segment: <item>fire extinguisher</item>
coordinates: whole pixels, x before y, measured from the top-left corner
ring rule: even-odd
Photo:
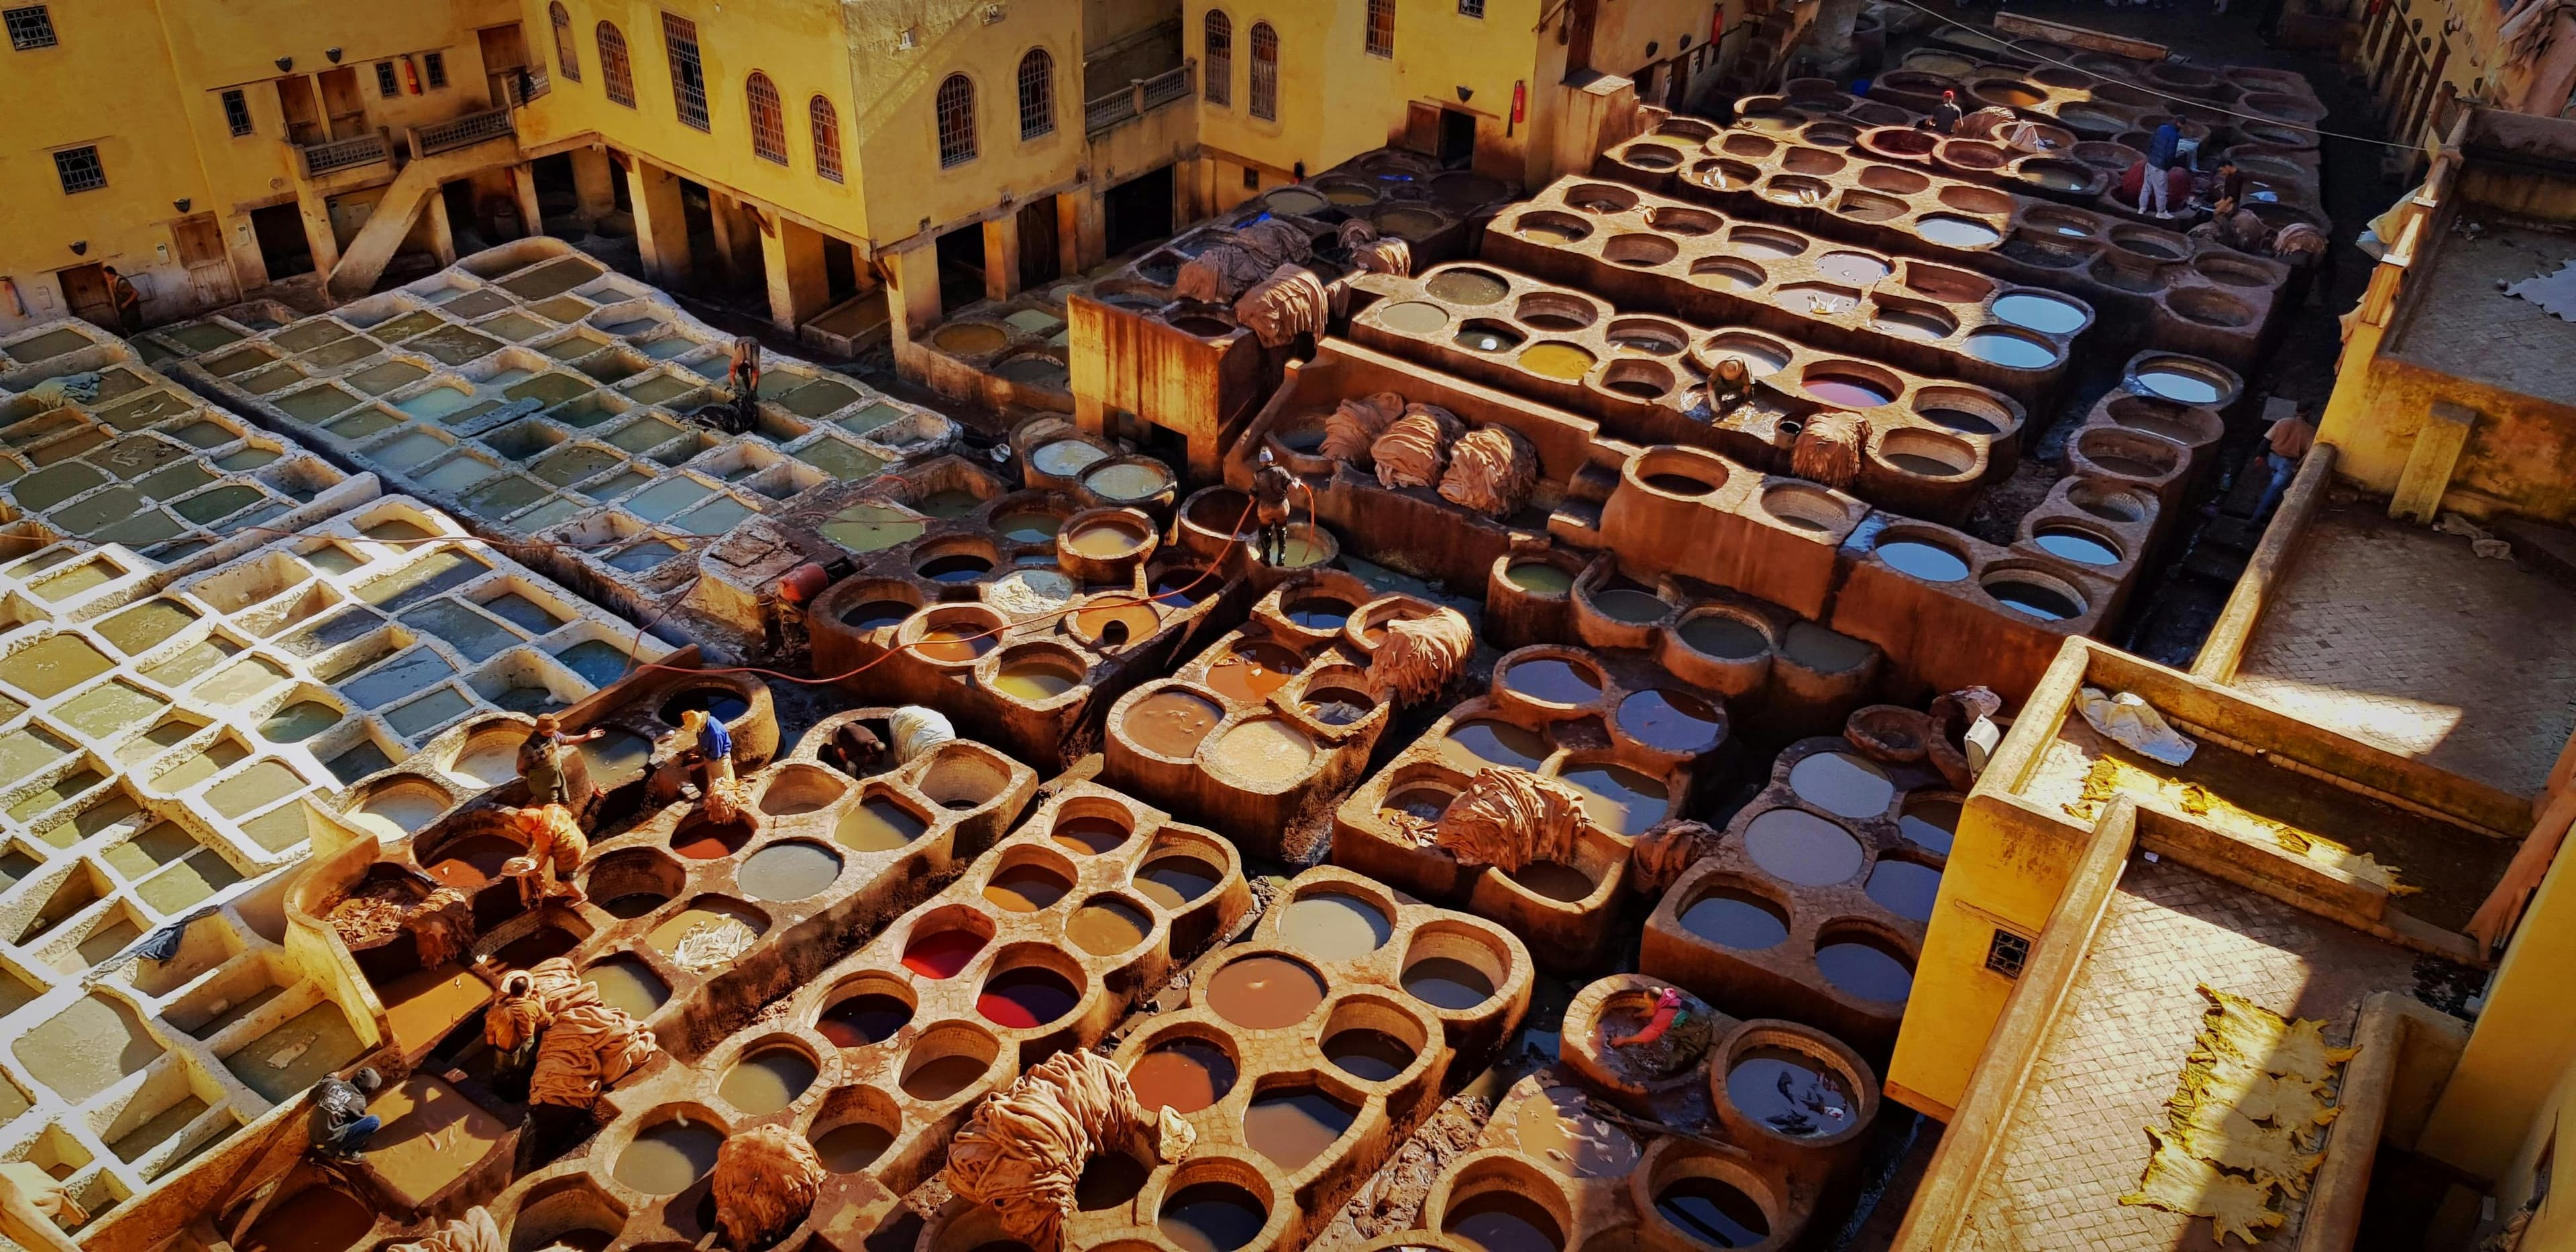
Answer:
[[[413,58],[407,54],[403,59],[403,77],[408,94],[417,96],[424,93],[418,68]]]

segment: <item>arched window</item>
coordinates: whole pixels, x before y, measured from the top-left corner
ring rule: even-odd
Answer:
[[[822,177],[837,184],[843,181],[841,145],[835,108],[827,98],[818,94],[809,101],[809,111],[816,171]]]
[[[1366,12],[1365,51],[1371,55],[1390,58],[1393,54],[1396,16],[1394,0],[1368,0]]]
[[[1203,57],[1205,68],[1204,97],[1207,103],[1221,107],[1231,106],[1231,86],[1232,29],[1230,19],[1223,11],[1210,10],[1205,17]]]
[[[614,24],[603,21],[597,24],[595,32],[605,93],[611,102],[630,108],[637,107],[627,40]]]
[[[1278,105],[1279,43],[1274,29],[1268,22],[1255,23],[1250,33],[1249,112],[1252,117],[1267,121],[1276,121]]]
[[[1031,49],[1020,62],[1017,75],[1021,134],[1024,141],[1050,134],[1055,130],[1051,55],[1043,49]]]
[[[943,169],[973,160],[978,155],[975,116],[975,91],[973,83],[964,74],[953,74],[943,81],[936,93],[937,132],[940,160]]]
[[[782,100],[773,82],[763,72],[753,71],[745,89],[755,155],[784,166],[788,162]]]
[[[564,79],[577,82],[581,80],[580,64],[573,34],[572,20],[565,6],[558,1],[550,5],[551,30],[560,74]]]

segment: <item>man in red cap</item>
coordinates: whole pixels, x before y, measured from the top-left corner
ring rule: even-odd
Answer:
[[[1957,103],[1954,90],[1944,89],[1940,103],[1932,112],[1931,117],[1933,128],[1945,135],[1953,133],[1963,116],[1963,111]]]

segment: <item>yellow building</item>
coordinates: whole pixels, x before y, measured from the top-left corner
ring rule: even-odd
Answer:
[[[144,320],[166,320],[232,301],[269,283],[333,271],[395,182],[400,158],[425,148],[449,175],[520,211],[508,172],[507,110],[494,108],[520,46],[515,7],[503,0],[356,6],[313,0],[248,0],[220,5],[135,0],[96,0],[81,4],[9,4],[4,12],[8,46],[0,51],[0,115],[11,138],[0,157],[10,194],[0,198],[0,330],[71,314],[116,324],[109,269],[133,282]],[[432,209],[416,199],[407,218],[378,230],[446,256],[444,199]]]
[[[2367,84],[2389,136],[2429,152],[2438,147],[2466,107],[2483,107],[2547,117],[2567,116],[2576,86],[2576,12],[2544,0],[2352,0],[2316,6],[2332,16],[2349,64]]]

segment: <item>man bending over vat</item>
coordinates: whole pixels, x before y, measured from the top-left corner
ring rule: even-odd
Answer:
[[[546,1163],[589,1132],[591,1111],[603,1093],[642,1068],[659,1050],[656,1037],[625,1012],[602,1001],[595,986],[580,977],[568,959],[555,957],[504,977],[498,998],[485,1015],[485,1041],[499,1058],[500,1075],[527,1074],[530,1133],[522,1137],[522,1170]]]

